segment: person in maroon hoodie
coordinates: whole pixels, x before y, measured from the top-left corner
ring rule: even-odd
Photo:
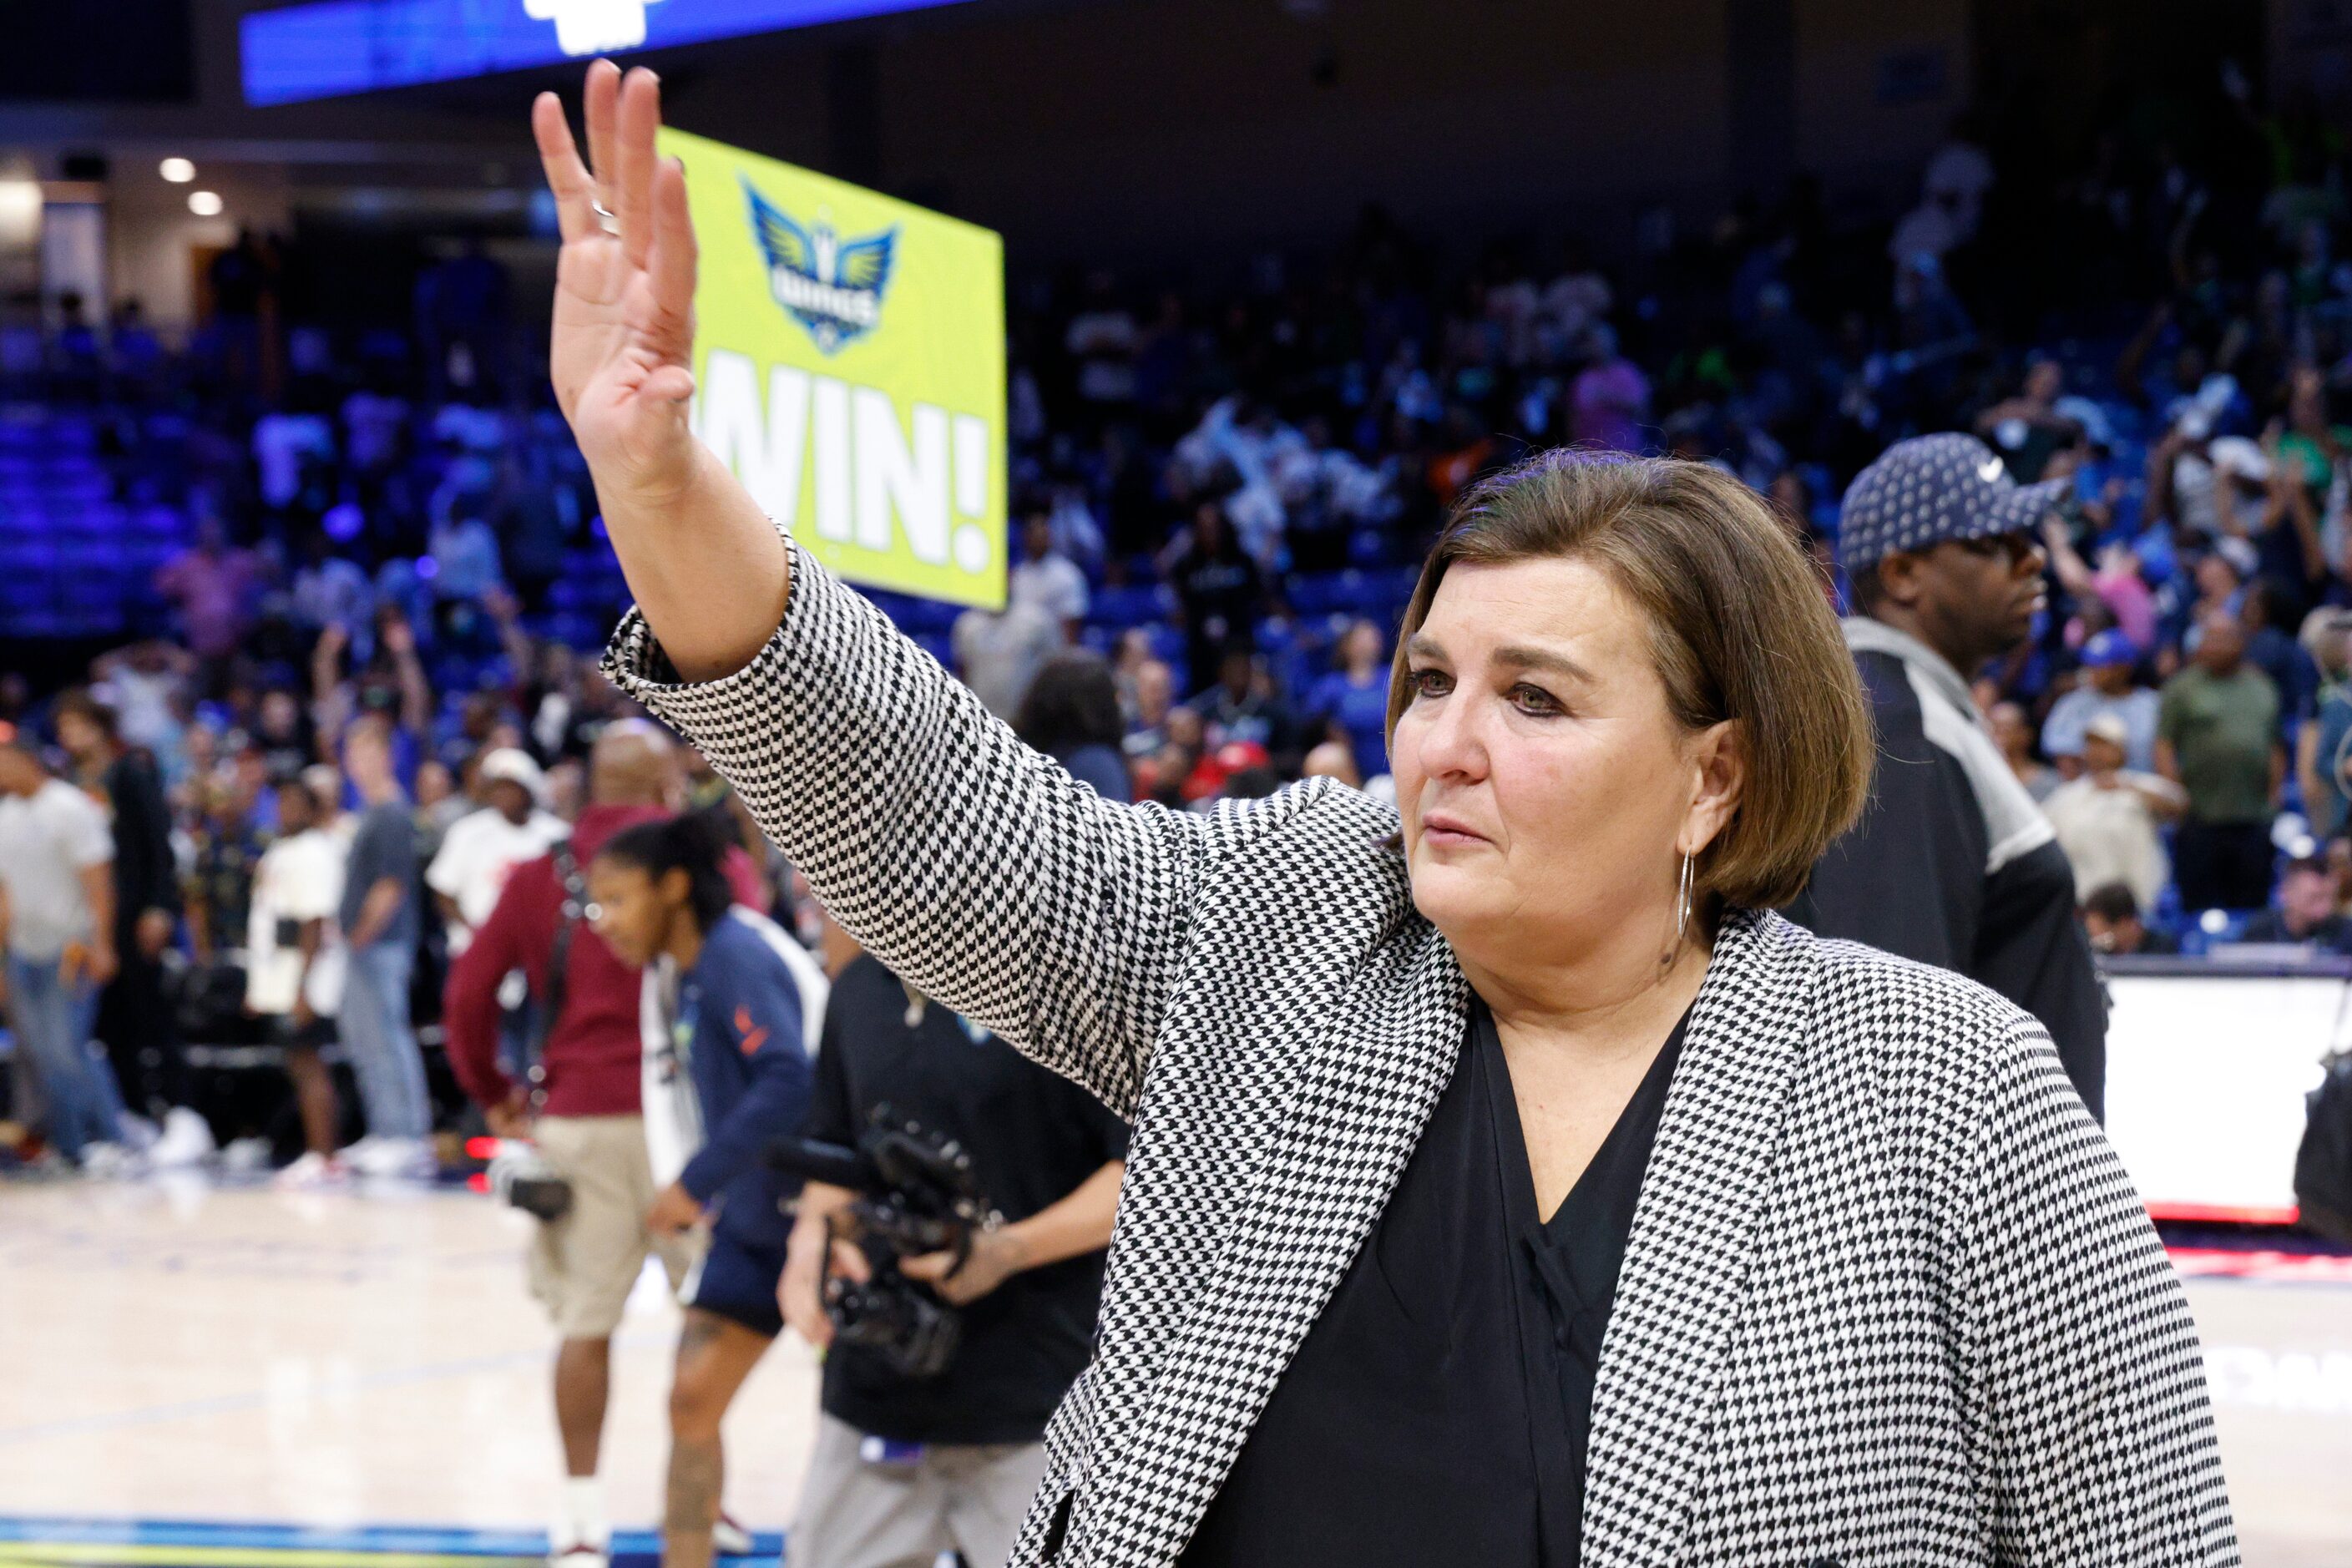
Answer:
[[[551,1534],[550,1559],[569,1568],[602,1568],[607,1542],[597,1471],[609,1383],[610,1339],[649,1252],[659,1257],[676,1287],[691,1259],[688,1238],[649,1232],[645,1220],[655,1198],[641,1115],[640,972],[618,959],[582,917],[566,921],[558,852],[515,868],[490,915],[451,970],[445,995],[446,1047],[457,1079],[501,1138],[530,1138],[572,1190],[568,1212],[539,1226],[528,1260],[533,1294],[547,1307],[561,1339],[553,1393],[569,1479]],[[659,726],[638,720],[615,721],[602,731],[590,756],[589,803],[574,826],[568,851],[582,869],[614,835],[634,824],[671,815],[684,793],[677,745]],[[509,971],[523,971],[535,1003],[546,1005],[552,955],[565,924],[570,923],[557,1014],[544,1034],[535,1089],[514,1081],[499,1059],[499,986]],[[765,911],[755,868],[739,850],[728,866],[740,900]]]

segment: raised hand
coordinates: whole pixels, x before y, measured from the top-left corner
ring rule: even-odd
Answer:
[[[658,79],[648,68],[623,73],[608,60],[591,66],[585,82],[585,120],[593,173],[583,162],[557,95],[542,92],[533,105],[533,130],[558,211],[562,237],[550,353],[553,388],[608,510],[618,505],[659,508],[682,494],[696,473],[696,444],[688,427],[696,254],[682,169],[675,160],[656,160],[654,137],[660,120]]]
[[[654,73],[596,63],[585,79],[586,125],[595,172],[583,163],[558,100],[543,93],[533,105],[534,132],[558,208],[562,237],[551,344],[551,374],[557,398],[593,478],[611,543],[639,609],[679,677],[705,680],[741,668],[778,627],[789,593],[789,560],[775,529],[735,477],[692,437],[688,422],[697,258],[682,168],[654,154],[661,106]]]

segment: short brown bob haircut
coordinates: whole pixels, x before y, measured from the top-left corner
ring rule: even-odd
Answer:
[[[1554,557],[1582,558],[1605,573],[1648,618],[1653,655],[1674,718],[1692,732],[1727,721],[1737,725],[1747,769],[1737,813],[1697,860],[1693,876],[1707,907],[1776,908],[1801,892],[1815,861],[1857,817],[1869,794],[1875,747],[1860,680],[1818,576],[1785,522],[1741,480],[1703,463],[1560,448],[1544,452],[1484,479],[1461,495],[1424,565],[1398,636],[1387,719],[1391,736],[1411,694],[1405,644],[1423,624],[1445,572],[1455,563],[1493,564]]]

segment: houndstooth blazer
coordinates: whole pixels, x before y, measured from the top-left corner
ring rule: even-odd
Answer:
[[[605,668],[728,776],[843,925],[912,982],[1095,1092],[1135,1125],[1091,1363],[1046,1433],[1049,1467],[1013,1563],[1160,1568],[1181,1551],[1288,1361],[1380,1214],[1456,1059],[1469,992],[1446,942],[1413,910],[1390,809],[1323,780],[1203,816],[1106,804],[1030,749],[867,603],[793,547],[789,609],[771,643],[740,672],[682,685],[635,611],[617,630]],[[2195,1331],[2180,1286],[2116,1155],[2074,1096],[2039,1026],[1964,979],[1814,936],[1767,912],[1728,918],[1695,1008],[1639,1200],[1594,1396],[1582,1561],[1589,1564],[2226,1564],[2239,1561]]]

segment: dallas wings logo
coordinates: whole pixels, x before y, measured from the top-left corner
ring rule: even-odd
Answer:
[[[764,197],[747,178],[742,181],[754,235],[767,262],[771,290],[777,303],[803,324],[823,353],[830,354],[877,325],[882,297],[891,271],[898,229],[845,242],[823,220],[806,228]]]

